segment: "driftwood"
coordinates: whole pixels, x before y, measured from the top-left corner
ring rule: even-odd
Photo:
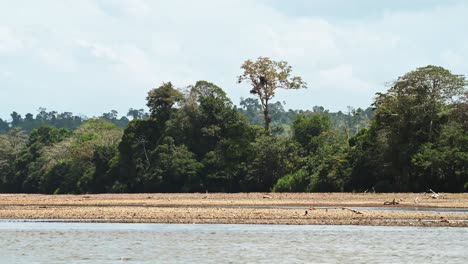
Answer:
[[[441,219],[440,222],[446,223],[450,223],[448,224],[453,223],[451,221],[444,217],[439,218]]]
[[[263,197],[264,199],[268,198],[269,199],[273,199],[273,197],[268,195],[264,195]]]
[[[391,201],[388,201],[384,202],[384,205],[397,205],[400,203],[394,199],[392,200],[394,201],[389,202]]]
[[[362,212],[349,208],[343,207],[340,209],[344,210],[348,210],[356,214],[364,214]]]
[[[442,198],[439,193],[436,192],[431,189],[428,189],[428,191],[423,193],[423,195],[426,195],[427,193],[431,194],[430,197],[430,198],[435,199],[437,199]]]
[[[430,193],[431,191],[432,193],[431,197],[434,199],[438,199],[440,195],[432,190],[433,189],[429,189]]]
[[[337,207],[325,208],[321,208],[309,207],[308,210],[305,211],[304,216],[308,214],[308,211],[319,210],[325,210],[325,212],[328,212],[329,209],[334,210],[338,210],[338,209],[351,211],[352,212],[356,214],[364,214],[363,212],[349,208],[343,207]]]

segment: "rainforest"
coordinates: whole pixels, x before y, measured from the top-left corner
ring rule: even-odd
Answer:
[[[221,88],[208,81],[199,81],[186,87],[175,87],[169,81],[147,92],[147,109],[131,109],[122,117],[115,110],[90,118],[67,112],[60,113],[41,108],[37,114],[12,112],[9,119],[0,119],[0,192],[12,193],[76,194],[81,193],[202,192],[417,192],[430,189],[442,192],[468,192],[468,90],[465,76],[454,74],[444,68],[430,65],[418,68],[399,77],[388,85],[386,92],[376,94],[372,105],[365,109],[348,107],[346,112],[331,112],[318,105],[302,110],[285,109],[286,98],[275,98],[275,89],[301,89],[309,86],[300,77],[292,76],[291,67],[285,62],[276,62],[266,58],[260,58],[255,61],[248,60],[243,64],[239,82],[247,82],[253,89],[236,106]]]

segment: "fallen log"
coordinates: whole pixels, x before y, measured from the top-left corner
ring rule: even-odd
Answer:
[[[429,189],[429,191],[433,192],[432,193],[431,197],[434,199],[438,199],[440,195],[432,190],[433,189]]]
[[[441,198],[439,193],[436,192],[431,189],[428,189],[428,191],[423,193],[423,195],[425,195],[429,193],[430,195],[431,193],[430,198],[434,199],[438,199]]]
[[[384,202],[384,205],[397,205],[400,203],[394,199],[392,200],[394,201],[389,202],[391,201],[388,201]]]
[[[440,217],[441,220],[439,221],[445,223],[450,223],[448,224],[452,223],[450,220],[445,217]]]
[[[343,207],[340,209],[344,210],[348,210],[356,214],[364,214],[362,212],[349,208]]]

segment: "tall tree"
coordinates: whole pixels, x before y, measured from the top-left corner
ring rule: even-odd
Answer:
[[[319,146],[323,143],[328,133],[331,128],[331,124],[329,116],[321,114],[322,115],[314,115],[310,116],[298,115],[294,121],[292,125],[293,135],[293,139],[303,146],[302,147],[308,151],[308,153],[312,153],[316,151]]]
[[[288,138],[262,135],[258,137],[254,143],[252,143],[254,152],[254,159],[248,164],[249,174],[247,184],[252,185],[251,189],[248,191],[271,191],[275,183],[282,177],[289,173],[297,171],[302,166],[302,150],[301,146]]]
[[[16,173],[15,168],[19,158],[27,142],[27,138],[25,132],[17,128],[15,128],[10,130],[7,134],[0,135],[0,191],[11,192],[17,191],[18,185],[19,184],[15,184],[15,175]]]
[[[170,114],[172,110],[173,105],[180,101],[183,96],[177,89],[175,89],[171,82],[167,82],[169,83],[164,83],[159,87],[152,90],[148,92],[147,101],[147,106],[149,107],[152,118],[161,119],[160,121],[169,119]]]
[[[90,119],[79,128],[69,137],[44,149],[42,153],[45,163],[43,167],[46,176],[43,182],[47,183],[47,192],[66,193],[75,193],[92,192],[103,188],[97,184],[110,181],[102,181],[103,174],[96,174],[96,172],[102,173],[102,171],[95,171],[102,159],[107,160],[111,158],[102,156],[110,156],[117,151],[108,148],[116,148],[122,137],[122,130],[114,124],[102,119]],[[111,152],[110,154],[103,152]]]
[[[252,86],[250,93],[259,97],[262,106],[265,122],[265,129],[269,134],[270,130],[270,124],[272,120],[270,115],[269,106],[269,102],[275,95],[276,89],[280,88],[285,89],[295,89],[306,88],[307,86],[300,76],[291,77],[292,68],[286,61],[274,61],[266,57],[260,57],[255,61],[249,60],[245,61],[241,67],[243,74],[238,77],[238,82],[241,83],[245,81],[249,82]]]
[[[41,185],[44,179],[44,171],[41,169],[45,166],[45,161],[43,158],[43,150],[62,141],[70,136],[70,132],[65,129],[59,129],[45,125],[41,125],[40,127],[31,131],[27,145],[16,163],[16,168],[15,181],[17,185],[18,191],[31,193],[36,192],[43,192],[44,190]]]
[[[146,115],[146,112],[145,114],[144,109],[138,109],[130,108],[127,114],[128,117],[132,117],[132,121],[134,119],[144,119]]]
[[[462,124],[454,122],[450,122],[442,127],[441,134],[436,143],[427,143],[423,145],[421,149],[412,159],[412,165],[416,167],[415,174],[415,184],[422,189],[435,188],[440,191],[449,192],[463,192],[468,190],[468,131],[463,128]]]
[[[389,168],[384,171],[391,173],[390,177],[398,190],[405,191],[419,189],[412,184],[416,181],[414,177],[414,169],[411,164],[411,159],[420,149],[424,143],[435,143],[441,132],[441,128],[448,122],[448,118],[456,103],[466,90],[467,82],[463,75],[455,75],[444,68],[430,65],[408,73],[394,81],[387,93],[379,93],[375,99],[376,113],[376,120],[379,133],[386,135],[389,147],[386,151],[383,167],[387,162]]]
[[[0,134],[2,134],[6,133],[9,129],[10,128],[8,122],[3,120],[0,117]]]
[[[19,114],[15,111],[13,112],[12,112],[10,116],[11,116],[12,119],[11,124],[12,127],[18,127],[23,121],[23,119],[20,114]]]
[[[173,139],[170,137],[165,137],[160,145],[153,151],[152,156],[153,165],[146,174],[144,179],[145,191],[174,192],[200,191],[200,183],[197,178],[198,172],[202,167],[202,164],[195,159],[195,155],[187,149],[185,145],[176,146]]]
[[[21,130],[17,128],[11,130],[6,134],[0,136],[0,168],[9,164],[18,159],[19,156],[22,149],[26,144],[27,137],[25,133]]]

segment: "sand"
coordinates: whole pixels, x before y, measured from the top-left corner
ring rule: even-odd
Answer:
[[[0,194],[0,219],[48,221],[141,223],[200,223],[223,224],[284,224],[391,225],[426,226],[453,226],[468,227],[468,212],[442,211],[448,208],[468,209],[468,193],[458,194],[441,194],[436,200],[429,194],[407,193],[366,194],[336,193],[242,193],[236,194],[214,193],[198,193],[196,194],[109,194],[87,195],[45,195],[23,194]],[[383,206],[384,202],[394,200],[399,204]]]

